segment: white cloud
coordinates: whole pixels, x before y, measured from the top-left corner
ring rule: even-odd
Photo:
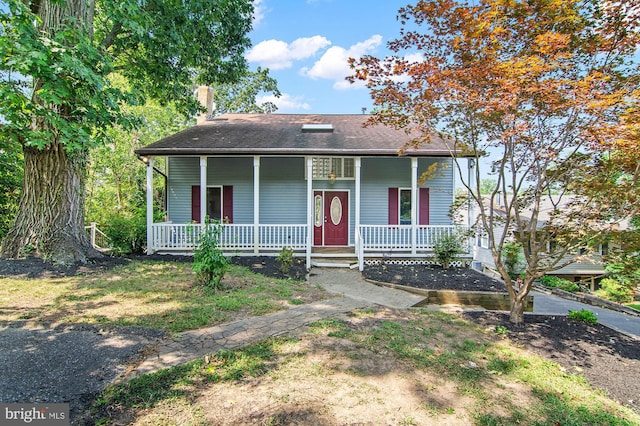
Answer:
[[[382,35],[375,35],[364,41],[356,44],[347,49],[338,46],[334,46],[327,50],[321,58],[310,68],[303,68],[300,73],[313,79],[325,79],[334,80],[334,88],[343,90],[352,87],[362,87],[363,83],[357,83],[353,85],[346,81],[345,77],[351,75],[353,71],[349,68],[348,59],[351,57],[357,59],[363,55],[372,51],[380,45],[382,41]]]
[[[246,58],[250,62],[257,62],[260,66],[267,67],[273,70],[289,68],[293,65],[293,61],[308,58],[316,54],[317,51],[331,44],[329,40],[322,36],[316,35],[317,36],[296,39],[291,44],[278,40],[266,40],[259,43],[247,52]]]
[[[253,2],[254,6],[253,27],[255,28],[260,25],[260,24],[263,20],[265,17],[266,6],[263,4],[263,0],[254,0]]]
[[[294,112],[304,110],[310,110],[311,106],[303,100],[303,97],[299,96],[292,96],[288,94],[284,93],[278,98],[272,95],[265,95],[256,97],[256,103],[260,105],[265,102],[271,102],[277,106],[278,110],[276,111],[277,113]]]

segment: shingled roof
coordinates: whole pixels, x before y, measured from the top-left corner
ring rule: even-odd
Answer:
[[[296,114],[226,114],[190,128],[135,151],[139,155],[148,156],[211,155],[318,155],[393,156],[413,138],[404,132],[381,125],[363,127],[369,116],[362,114],[340,115]],[[419,156],[442,157],[450,155],[443,139],[434,134],[430,143],[422,144],[419,149],[407,149],[404,155],[411,156]]]

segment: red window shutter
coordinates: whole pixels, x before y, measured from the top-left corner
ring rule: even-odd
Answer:
[[[389,195],[388,200],[388,224],[399,224],[399,188],[389,188],[388,191]]]
[[[233,223],[233,186],[223,186],[223,203],[222,222],[226,222],[228,219],[228,223]]]
[[[196,185],[191,187],[191,199],[192,221],[199,223],[201,221],[200,210],[201,206],[200,193],[200,185]]]
[[[429,188],[419,188],[419,225],[429,225]]]

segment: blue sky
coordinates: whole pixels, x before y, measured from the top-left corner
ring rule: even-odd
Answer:
[[[372,103],[368,90],[361,84],[350,85],[344,78],[350,73],[346,59],[368,54],[381,57],[388,53],[385,43],[398,37],[400,25],[396,18],[398,9],[411,3],[406,0],[258,0],[254,2],[256,9],[254,29],[250,34],[253,46],[246,54],[251,70],[258,67],[269,68],[271,76],[277,80],[282,97],[278,99],[271,99],[278,107],[278,113],[362,113],[362,108],[366,107],[369,113],[372,108]]]

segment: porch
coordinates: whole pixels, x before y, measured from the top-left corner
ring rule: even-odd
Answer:
[[[405,257],[424,257],[432,254],[436,242],[442,237],[452,235],[462,235],[467,231],[466,227],[458,225],[359,225],[356,230],[355,245],[343,246],[331,248],[314,246],[311,242],[313,233],[308,224],[222,224],[221,228],[220,245],[226,255],[277,255],[283,247],[292,248],[297,256],[307,256],[307,265],[311,266],[311,258],[352,257],[357,259],[359,270],[363,269],[365,258],[371,257],[394,256]],[[149,244],[149,251],[163,253],[191,253],[197,246],[200,236],[205,225],[197,223],[189,224],[165,223],[152,223]],[[469,253],[469,244],[464,249]]]

